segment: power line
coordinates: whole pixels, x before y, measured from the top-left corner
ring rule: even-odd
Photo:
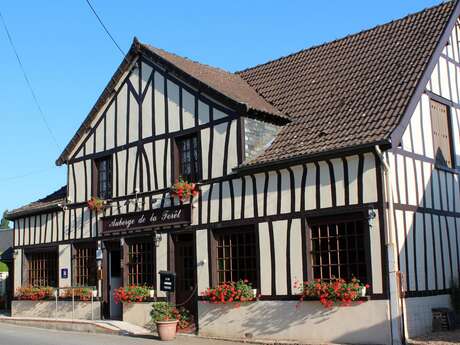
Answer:
[[[93,6],[92,5],[90,1],[91,0],[86,0],[86,2],[101,25],[105,31],[106,33],[118,49],[121,53],[124,57],[125,55],[125,53],[118,44],[108,29],[105,25]]]
[[[57,141],[55,136],[49,124],[41,107],[35,92],[30,81],[26,72],[23,64],[16,48],[4,18],[0,10],[0,18],[6,33],[11,47],[15,55],[21,70],[22,70],[23,76],[30,91],[36,105],[38,109],[40,115],[52,139],[56,145],[56,146],[60,151],[60,146]]]
[[[3,182],[21,179],[24,178],[46,172],[50,170],[56,168],[54,167],[47,167],[49,168],[45,168],[33,171],[28,172],[23,174],[5,177],[0,177],[0,183]]]

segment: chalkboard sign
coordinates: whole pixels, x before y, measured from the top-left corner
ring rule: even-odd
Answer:
[[[173,272],[165,271],[161,271],[159,272],[160,276],[160,289],[161,291],[170,292],[175,292],[176,274]]]

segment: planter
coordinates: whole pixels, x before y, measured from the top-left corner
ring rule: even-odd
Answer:
[[[365,297],[366,295],[366,290],[367,290],[365,286],[361,288],[360,293],[361,297]]]
[[[76,319],[83,320],[100,319],[101,303],[100,301],[79,301],[72,302],[71,300],[65,300],[59,299],[56,306],[56,300],[42,300],[38,301],[20,300],[16,300],[12,301],[12,308],[11,312],[13,317],[32,317],[39,318]]]
[[[165,341],[169,341],[175,339],[177,326],[178,321],[176,320],[172,320],[174,321],[158,321],[156,322],[157,328],[158,333],[161,340]]]
[[[152,302],[141,302],[139,303],[123,303],[123,321],[143,327],[148,328],[152,326],[150,312],[152,308]]]

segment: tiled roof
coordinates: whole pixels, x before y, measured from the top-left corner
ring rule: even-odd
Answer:
[[[289,115],[293,120],[281,130],[271,146],[263,153],[245,165],[259,164],[356,146],[380,142],[388,138],[400,121],[420,79],[427,66],[439,40],[445,29],[456,3],[451,1],[392,22],[329,43],[303,50],[299,52],[237,73],[262,96],[281,111]]]
[[[284,114],[274,107],[262,97],[252,88],[237,74],[228,72],[222,69],[199,63],[191,60],[152,46],[147,44],[140,43],[141,47],[149,50],[169,62],[176,67],[190,75],[192,77],[219,92],[231,99],[247,106],[248,109],[262,112],[278,116],[284,118],[288,118]]]
[[[24,215],[35,213],[56,208],[60,203],[64,203],[66,200],[67,186],[64,186],[59,189],[51,194],[43,198],[33,202],[21,207],[8,212],[7,217],[11,219],[17,218]]]

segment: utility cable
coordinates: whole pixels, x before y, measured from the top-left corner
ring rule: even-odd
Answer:
[[[104,23],[101,18],[98,14],[95,9],[92,5],[90,1],[91,0],[85,0],[88,5],[93,13],[97,19],[108,36],[118,49],[124,57],[125,55],[125,53],[118,44]]]
[[[55,136],[51,128],[41,107],[36,94],[22,62],[13,40],[5,20],[1,11],[0,12],[0,17],[1,21],[6,33],[10,45],[15,55],[21,70],[24,78],[32,96],[36,105],[40,115],[50,135],[58,150],[60,150],[60,145],[59,145]]]

